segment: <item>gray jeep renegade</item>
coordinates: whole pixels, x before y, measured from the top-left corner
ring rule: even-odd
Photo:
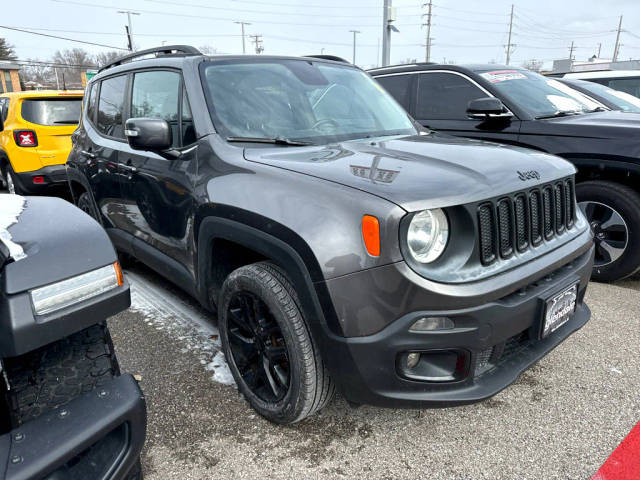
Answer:
[[[240,391],[258,412],[276,423],[295,423],[327,405],[337,388],[350,403],[395,407],[441,407],[482,401],[511,384],[520,374],[587,322],[591,313],[583,301],[593,261],[592,237],[588,224],[575,205],[574,166],[559,158],[525,149],[451,137],[423,129],[361,69],[329,57],[205,56],[189,46],[170,46],[138,52],[106,66],[88,83],[81,125],[75,133],[66,171],[76,203],[102,223],[117,249],[140,260],[186,290],[217,315],[224,352]]]

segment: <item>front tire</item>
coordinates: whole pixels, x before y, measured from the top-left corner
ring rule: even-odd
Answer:
[[[576,195],[578,204],[589,222],[593,232],[596,249],[592,280],[604,282],[609,282],[621,279],[633,274],[640,269],[640,195],[631,188],[621,184],[609,181],[590,181],[577,184]]]
[[[99,217],[90,194],[86,192],[81,193],[77,201],[76,206],[81,210],[99,222]]]
[[[224,353],[239,390],[258,413],[275,423],[288,424],[297,422],[311,415],[325,406],[333,396],[335,388],[312,337],[299,305],[295,290],[283,271],[273,264],[264,262],[240,267],[229,275],[222,286],[218,305],[220,334]]]

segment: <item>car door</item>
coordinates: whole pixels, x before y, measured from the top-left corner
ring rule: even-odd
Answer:
[[[83,164],[83,169],[99,211],[102,216],[106,228],[121,228],[125,220],[125,213],[121,208],[121,194],[119,177],[118,158],[120,150],[127,147],[124,132],[124,120],[125,98],[128,82],[128,75],[122,74],[93,83],[87,94],[86,111],[86,124],[73,134],[73,140],[79,148],[75,148]]]
[[[480,120],[468,118],[466,111],[468,103],[472,100],[494,96],[469,77],[459,72],[434,70],[418,74],[416,98],[414,104],[414,116],[423,126],[454,135],[515,144],[517,143],[520,126],[520,122],[516,117],[496,119]]]
[[[127,231],[136,238],[133,245],[136,256],[152,266],[159,258],[157,251],[184,265],[192,265],[191,236],[193,220],[193,180],[197,171],[196,148],[192,147],[195,141],[193,121],[181,74],[173,70],[154,69],[132,73],[129,118],[158,118],[166,120],[171,127],[174,149],[181,151],[180,159],[169,159],[152,152],[134,150],[128,147],[120,153],[121,185],[124,207],[128,213]]]

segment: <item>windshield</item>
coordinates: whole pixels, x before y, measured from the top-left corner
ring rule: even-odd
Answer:
[[[21,112],[22,117],[25,121],[36,124],[49,126],[56,125],[77,125],[80,121],[82,98],[78,97],[73,99],[28,99],[23,101]]]
[[[238,61],[207,63],[202,68],[203,79],[214,123],[219,132],[227,137],[277,138],[307,141],[318,144],[368,137],[391,135],[412,135],[418,133],[405,111],[374,81],[365,73],[355,68],[307,60],[277,60],[253,61],[245,63]]]
[[[547,78],[537,73],[524,70],[503,70],[501,71],[480,73],[486,79],[506,97],[535,117],[551,116],[566,113],[585,113],[602,107],[584,95],[554,79]]]
[[[636,113],[640,112],[640,98],[634,96],[626,92],[613,89],[597,83],[589,82],[580,82],[580,86],[584,89],[594,93],[614,104],[623,111]]]

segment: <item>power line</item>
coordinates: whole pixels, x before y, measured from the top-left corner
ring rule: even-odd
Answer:
[[[0,28],[25,33],[47,37],[70,41],[73,42],[87,44],[95,46],[99,46],[104,47],[121,50],[128,50],[121,47],[111,45],[107,45],[99,43],[80,40],[66,37],[58,36],[36,32],[18,28],[0,25]]]

